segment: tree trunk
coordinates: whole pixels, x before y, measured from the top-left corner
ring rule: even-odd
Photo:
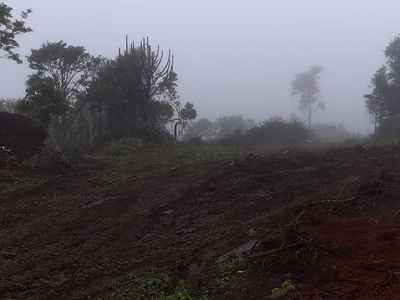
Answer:
[[[308,107],[309,112],[308,121],[308,127],[312,126],[311,125],[311,100],[309,100]]]
[[[174,138],[176,142],[178,139],[178,133],[177,129],[178,127],[181,123],[181,121],[178,121],[178,122],[174,124]]]

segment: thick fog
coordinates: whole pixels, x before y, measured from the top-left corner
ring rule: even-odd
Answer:
[[[178,76],[178,90],[182,103],[189,101],[194,103],[200,117],[216,118],[220,115],[240,114],[261,121],[275,115],[287,118],[294,113],[306,119],[306,115],[297,110],[299,99],[291,97],[291,81],[296,73],[307,71],[311,66],[319,65],[325,68],[320,77],[322,99],[327,109],[313,113],[313,122],[343,122],[349,130],[364,132],[371,128],[364,104],[363,94],[370,91],[367,86],[376,70],[385,62],[383,51],[391,40],[400,34],[400,2],[368,0],[337,1],[305,0],[301,1],[233,0],[206,0],[202,1],[170,0],[129,1],[79,0],[60,1],[48,0],[14,0],[4,2],[13,8],[13,16],[17,18],[22,10],[32,8],[33,12],[26,22],[34,31],[17,38],[21,46],[17,51],[25,61],[22,65],[2,59],[0,78],[0,98],[23,97],[26,77],[30,72],[25,56],[30,54],[30,48],[38,49],[45,41],[53,42],[64,41],[69,45],[84,46],[90,54],[114,58],[125,45],[125,35],[137,43],[144,37],[148,37],[152,46],[158,45],[166,52],[170,49],[175,59],[174,69]]]

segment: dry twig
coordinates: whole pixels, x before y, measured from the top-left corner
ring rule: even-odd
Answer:
[[[324,246],[316,243],[311,243],[315,246],[316,246],[325,250],[333,253],[340,257],[347,259],[349,259],[349,258],[342,254],[334,250]]]
[[[379,292],[380,288],[381,288],[389,284],[390,284],[391,281],[395,272],[394,271],[393,269],[391,272],[390,270],[389,276],[384,282],[380,284],[376,287],[375,292]],[[388,272],[389,272],[388,270],[384,270]]]
[[[343,203],[352,201],[356,200],[356,197],[352,197],[347,199],[341,200],[334,200],[336,199],[330,200],[323,200],[315,202],[313,203],[316,204],[321,204],[330,202],[335,203]]]
[[[291,226],[291,224],[299,219],[305,212],[305,210],[303,210],[297,217],[290,222],[287,226]]]

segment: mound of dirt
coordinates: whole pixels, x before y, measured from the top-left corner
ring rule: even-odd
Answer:
[[[38,122],[26,116],[4,112],[0,112],[0,152],[2,152],[0,159],[0,164],[2,162],[9,161],[11,156],[16,159],[24,165],[35,166],[49,167],[59,162],[63,161],[62,155],[52,135]]]
[[[399,201],[400,177],[400,150],[396,147],[357,147],[308,152],[284,151],[264,156],[249,155],[246,159],[197,165],[160,164],[155,160],[151,163],[130,163],[101,160],[97,157],[82,161],[64,172],[44,175],[7,172],[0,173],[0,183],[8,188],[0,189],[0,253],[2,264],[0,275],[0,295],[6,299],[81,299],[96,298],[107,289],[112,281],[129,274],[141,275],[153,270],[178,276],[199,289],[209,291],[211,299],[269,299],[273,289],[290,279],[295,289],[285,297],[308,299],[400,299],[400,205]],[[230,293],[214,290],[208,281],[212,277],[215,264],[240,255],[253,264],[243,278],[230,288]],[[158,152],[157,157],[168,154]]]

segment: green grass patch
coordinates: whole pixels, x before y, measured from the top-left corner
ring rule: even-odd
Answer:
[[[155,145],[147,145],[139,148],[127,145],[111,145],[107,146],[98,152],[94,154],[96,156],[110,158],[116,163],[120,161],[125,164],[130,162],[135,163],[157,164],[168,165],[178,164],[187,165],[199,164],[226,160],[243,158],[254,151],[242,148],[226,148],[213,145],[195,145],[183,143],[169,143],[171,144]]]
[[[364,144],[372,146],[387,145],[397,144],[400,140],[400,134],[393,134],[389,135],[383,134],[375,134],[365,140]]]
[[[188,288],[184,280],[175,280],[166,274],[162,274],[158,276],[138,277],[132,275],[128,276],[121,280],[114,282],[111,286],[110,290],[103,295],[99,300],[123,300],[127,299],[142,300],[209,300],[209,297],[205,295],[198,295],[192,290]]]
[[[4,175],[8,171],[4,170],[0,170],[0,191],[3,192],[7,192],[11,191],[20,190],[24,188],[31,188],[39,186],[43,184],[44,184],[45,180],[44,178],[36,176],[16,176],[11,173],[10,172],[8,176]]]

